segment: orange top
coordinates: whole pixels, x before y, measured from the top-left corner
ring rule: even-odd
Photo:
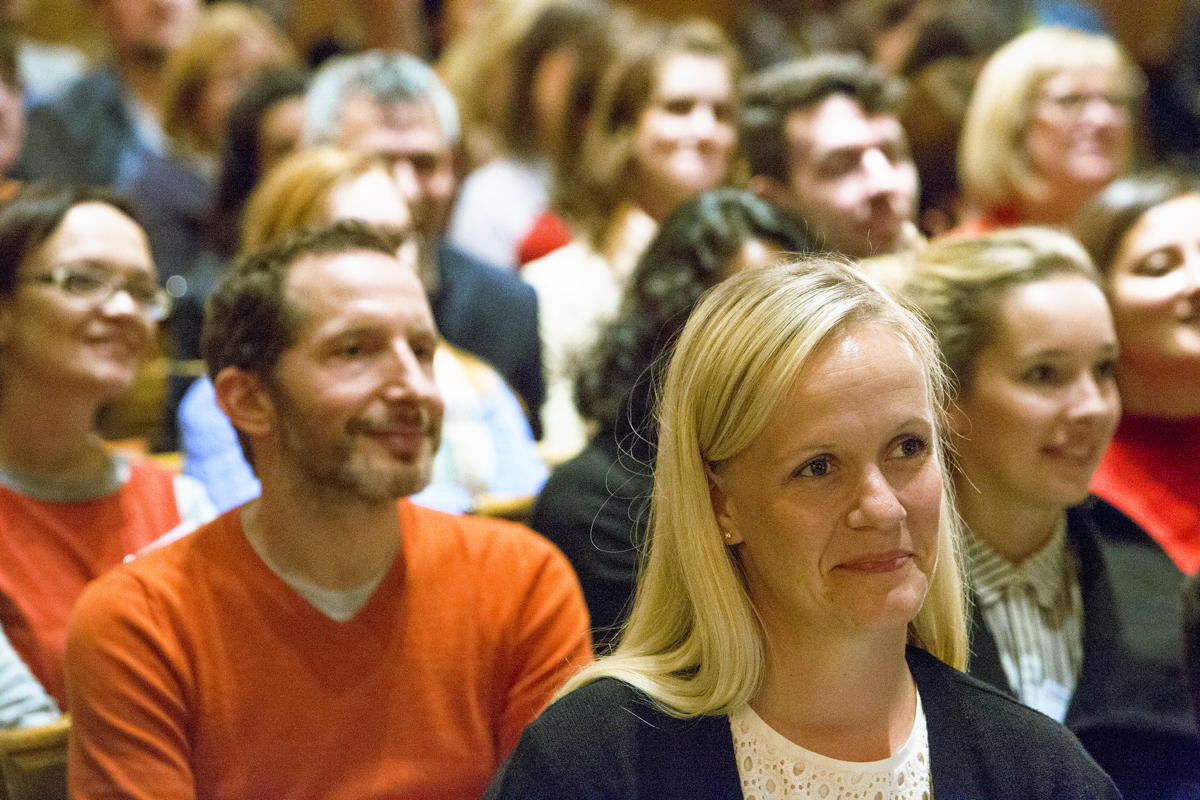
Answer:
[[[35,676],[60,705],[64,705],[63,664],[68,621],[71,610],[88,582],[120,563],[125,556],[145,546],[181,522],[171,474],[149,463],[132,461],[129,479],[113,494],[93,500],[77,502],[51,502],[32,498],[0,486],[0,625]]]
[[[588,621],[578,582],[561,553],[538,535],[512,523],[442,514],[401,501],[402,551],[366,605],[350,621],[336,622],[308,603],[264,564],[246,541],[237,508],[164,549],[149,553],[91,585],[79,603],[68,643],[67,679],[74,718],[68,759],[73,798],[353,798],[478,798],[528,721],[538,714],[568,675],[590,659]]]

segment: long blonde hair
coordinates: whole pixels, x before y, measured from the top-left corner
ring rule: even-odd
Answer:
[[[935,343],[922,321],[855,268],[825,256],[739,274],[716,286],[695,309],[681,335],[668,368],[659,408],[660,428],[650,519],[649,549],[631,613],[618,647],[567,682],[564,692],[604,676],[620,679],[647,693],[669,713],[680,716],[726,713],[748,702],[759,687],[764,669],[764,637],[734,551],[724,545],[710,500],[706,467],[739,454],[759,433],[794,380],[822,342],[853,324],[878,321],[896,332],[925,366],[930,396],[941,410],[946,387]],[[909,626],[909,642],[962,669],[967,655],[964,591],[957,552],[959,534],[941,435],[944,425],[939,412],[935,450],[942,466],[943,490],[937,563],[923,607]]]

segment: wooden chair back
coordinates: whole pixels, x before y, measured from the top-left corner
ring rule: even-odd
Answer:
[[[68,796],[66,772],[67,742],[70,725],[68,716],[56,722],[43,726],[0,731],[0,800],[66,800]]]

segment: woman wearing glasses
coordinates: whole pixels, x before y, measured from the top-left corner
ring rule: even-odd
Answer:
[[[168,312],[167,296],[158,286],[146,236],[125,202],[97,189],[33,183],[0,209],[0,625],[41,683],[60,704],[64,703],[62,676],[67,620],[74,602],[88,581],[169,531],[185,529],[212,516],[212,508],[198,483],[111,453],[94,428],[98,411],[132,385],[139,363],[152,347],[156,325]]]
[[[1066,225],[1086,201],[1127,168],[1131,149],[1131,118],[1143,79],[1115,40],[1056,26],[1029,31],[1000,48],[988,61],[978,79],[966,114],[959,150],[959,177],[967,210],[963,231],[977,234],[1021,224]]]

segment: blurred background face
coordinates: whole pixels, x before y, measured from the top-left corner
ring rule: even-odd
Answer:
[[[787,186],[769,198],[802,218],[821,236],[827,249],[853,257],[862,257],[893,252],[903,239],[905,225],[915,214],[918,186],[917,174],[900,121],[890,114],[867,114],[857,101],[843,94],[832,95],[811,108],[791,112],[786,125],[791,160]]]
[[[172,49],[180,45],[189,33],[199,16],[200,0],[95,0],[94,4],[99,22],[108,33],[119,53],[139,61],[161,62]]]
[[[195,112],[195,123],[198,135],[206,147],[215,152],[220,144],[232,106],[253,80],[266,68],[280,62],[280,56],[275,45],[268,37],[256,32],[250,32],[239,40],[237,44],[213,64],[199,95]]]
[[[7,175],[19,155],[24,133],[24,94],[19,87],[11,85],[6,81],[0,79],[0,176]]]
[[[296,150],[301,140],[304,120],[304,101],[302,96],[292,96],[273,103],[263,114],[257,131],[257,167],[259,175],[264,175],[283,158]]]
[[[1035,172],[1054,189],[1071,189],[1077,187],[1096,191],[1117,176],[1124,167],[1130,144],[1129,113],[1131,98],[1119,77],[1104,70],[1087,71],[1082,70],[1060,73],[1044,81],[1034,98],[1026,144],[1027,153]]]
[[[16,372],[50,387],[95,395],[100,400],[112,399],[131,385],[138,365],[150,348],[155,326],[149,314],[124,290],[100,301],[76,296],[55,285],[38,281],[37,277],[59,267],[79,268],[122,285],[154,287],[156,279],[146,236],[138,224],[117,209],[104,203],[88,202],[71,207],[54,233],[22,262],[14,295],[0,303],[0,359],[6,379]]]
[[[653,96],[638,120],[634,135],[633,149],[638,192],[649,199],[640,201],[653,216],[663,216],[680,203],[701,192],[721,185],[726,180],[736,139],[733,79],[727,63],[719,57],[681,53],[668,58],[660,68]]]
[[[413,218],[405,199],[391,176],[382,169],[368,171],[341,183],[330,193],[327,203],[327,222],[350,218],[362,220],[389,231],[409,231],[413,224]],[[417,241],[415,237],[408,237],[397,253],[398,259],[415,270],[417,265]]]
[[[976,492],[990,495],[1000,501],[1055,511],[1085,498],[1089,480],[1113,434],[1121,410],[1115,380],[1116,336],[1106,300],[1098,287],[1080,276],[1063,276],[1020,285],[1009,290],[998,302],[995,337],[977,356],[974,380],[958,400],[954,416],[961,493]]]
[[[1110,270],[1109,285],[1117,332],[1121,342],[1123,371],[1178,374],[1182,380],[1200,375],[1200,195],[1186,195],[1148,210],[1130,230],[1122,242]]]
[[[439,236],[445,228],[457,183],[453,153],[443,133],[432,105],[426,102],[400,103],[380,107],[364,94],[349,100],[343,108],[337,145],[378,155],[388,163],[412,213],[415,227],[424,236]]]

